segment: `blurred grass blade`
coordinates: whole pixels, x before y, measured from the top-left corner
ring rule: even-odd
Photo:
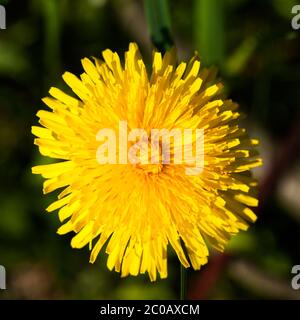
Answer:
[[[174,44],[171,33],[171,23],[168,6],[168,0],[144,0],[144,6],[146,14],[147,21],[152,43],[153,43],[156,48],[163,52],[169,49]]]
[[[226,62],[225,66],[225,70],[228,75],[233,76],[234,76],[241,73],[247,65],[249,61],[257,47],[258,43],[258,38],[254,36],[252,36],[244,39],[240,46],[235,50],[231,56],[229,56]]]
[[[215,64],[221,67],[223,62],[224,54],[224,44],[225,40],[224,38],[225,34],[224,27],[224,9],[222,0],[194,0],[194,15],[194,29],[195,43],[196,47],[199,51],[200,56],[203,58],[205,64],[210,65]]]
[[[48,75],[47,82],[52,82],[56,79],[60,71],[61,64],[60,57],[60,43],[61,15],[60,9],[61,1],[57,0],[42,0],[41,3],[41,9],[44,16],[45,32],[44,56],[45,58],[45,70]],[[50,83],[46,83],[47,86]]]

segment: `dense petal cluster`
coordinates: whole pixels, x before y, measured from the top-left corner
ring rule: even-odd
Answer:
[[[76,99],[56,88],[51,88],[49,92],[51,96],[43,99],[50,111],[40,110],[37,114],[41,126],[31,127],[41,154],[58,160],[52,164],[33,167],[33,173],[42,175],[45,179],[43,191],[47,193],[63,187],[57,200],[46,209],[50,212],[58,209],[59,219],[65,223],[58,230],[59,234],[76,232],[71,242],[72,247],[81,248],[89,244],[91,251],[90,262],[94,262],[103,246],[107,245],[105,250],[108,255],[107,265],[110,270],[114,269],[124,276],[148,272],[151,280],[155,280],[158,272],[161,278],[167,277],[167,248],[173,248],[183,266],[198,269],[207,262],[208,252],[207,244],[222,251],[231,236],[241,230],[246,230],[249,222],[255,222],[256,216],[248,206],[257,206],[257,201],[253,194],[256,181],[251,177],[250,169],[261,164],[255,148],[259,141],[248,137],[245,129],[239,127],[238,105],[230,100],[223,99],[221,93],[222,85],[216,81],[214,70],[200,68],[200,62],[196,56],[187,63],[183,62],[177,65],[172,50],[163,55],[154,51],[151,74],[148,74],[136,44],[131,43],[122,64],[117,53],[107,50],[103,51],[103,60],[85,58],[81,61],[85,72],[79,78],[67,71],[62,77],[75,94]],[[110,164],[99,164],[95,158],[99,144],[95,137],[101,128],[111,128],[117,131],[120,120],[126,120],[129,128],[143,128],[148,132],[153,128],[200,128],[204,129],[204,169],[200,175],[186,175],[185,165],[164,164],[156,165]]]

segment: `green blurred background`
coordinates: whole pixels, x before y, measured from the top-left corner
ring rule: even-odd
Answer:
[[[31,125],[37,124],[36,111],[43,107],[41,99],[52,85],[65,89],[60,75],[67,70],[77,74],[81,73],[80,58],[99,55],[103,49],[110,48],[122,54],[127,48],[129,41],[137,41],[145,58],[149,64],[152,49],[142,1],[113,0],[7,0],[0,2],[7,10],[7,30],[0,30],[0,200],[0,264],[7,268],[7,290],[0,292],[0,299],[174,299],[179,298],[179,263],[174,256],[170,255],[168,279],[150,283],[147,276],[143,276],[120,279],[119,274],[107,271],[105,254],[101,254],[94,265],[88,264],[89,250],[71,250],[69,242],[70,236],[61,237],[55,234],[59,222],[56,214],[45,214],[45,209],[55,196],[42,196],[42,179],[31,174],[31,165],[46,163],[33,145],[33,137],[30,132]],[[300,263],[300,165],[299,157],[300,125],[300,31],[294,31],[291,26],[291,8],[298,2],[291,0],[174,0],[169,3],[172,33],[181,59],[187,59],[197,49],[205,65],[216,64],[231,98],[239,102],[243,111],[248,114],[245,123],[252,135],[260,138],[264,167],[256,170],[255,174],[261,182],[259,196],[262,203],[257,211],[259,218],[247,233],[242,233],[233,239],[225,255],[213,253],[207,265],[199,272],[188,271],[188,298],[231,299],[267,299],[271,298],[300,299],[300,292],[291,288],[291,266]]]

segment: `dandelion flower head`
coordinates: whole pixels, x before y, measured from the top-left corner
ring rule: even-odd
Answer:
[[[59,218],[63,223],[57,232],[62,235],[71,232],[75,233],[70,245],[75,249],[90,245],[90,262],[94,263],[103,246],[107,254],[107,268],[119,272],[123,276],[147,273],[152,281],[156,280],[158,273],[162,279],[167,277],[167,267],[168,251],[173,249],[184,268],[191,266],[196,270],[206,263],[209,255],[208,245],[222,252],[231,236],[248,227],[248,223],[256,220],[255,213],[250,208],[258,205],[254,190],[257,184],[249,170],[261,164],[256,151],[257,140],[249,138],[245,129],[239,126],[240,116],[237,103],[223,97],[221,84],[216,79],[214,70],[200,67],[199,57],[195,56],[188,62],[176,63],[176,56],[172,50],[163,55],[158,52],[153,53],[151,72],[148,73],[137,45],[131,42],[123,62],[118,55],[110,50],[103,51],[103,60],[94,58],[81,60],[84,71],[79,78],[67,71],[62,77],[75,94],[70,96],[57,88],[50,88],[50,97],[42,99],[50,109],[37,111],[40,126],[32,126],[32,132],[36,136],[35,143],[42,155],[55,159],[55,163],[33,167],[33,173],[42,175],[45,179],[43,190],[45,194],[60,189],[59,198],[46,209],[50,212],[57,210]],[[126,121],[128,129],[141,128],[149,133],[152,128],[165,129],[204,129],[204,166],[200,175],[186,175],[187,163],[177,164],[145,164],[99,163],[96,158],[99,142],[96,138],[100,129],[109,128],[119,132],[119,121]],[[172,142],[173,152],[182,142]]]

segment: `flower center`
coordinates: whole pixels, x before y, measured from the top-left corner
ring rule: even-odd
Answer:
[[[151,144],[149,143],[147,144],[142,145],[144,146],[140,146],[140,150],[138,152],[141,162],[135,165],[137,169],[142,170],[143,170],[144,173],[149,174],[158,174],[163,170],[162,157],[161,149],[160,147],[158,158],[159,156],[159,161],[154,161],[154,160],[151,156]],[[147,161],[144,160],[147,159]],[[144,161],[141,160],[143,159]]]
[[[135,166],[139,169],[143,170],[145,173],[150,174],[159,174],[163,169],[163,164],[153,164],[149,163],[151,164],[138,164]]]

